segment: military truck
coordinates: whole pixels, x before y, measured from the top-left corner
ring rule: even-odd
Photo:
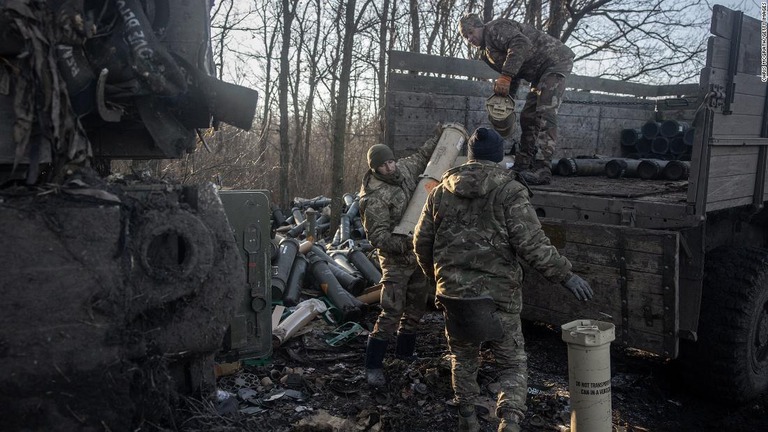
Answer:
[[[270,208],[265,194],[256,192],[231,193],[224,200],[212,184],[182,185],[153,178],[142,173],[107,177],[111,159],[175,159],[195,150],[199,133],[221,121],[249,129],[257,101],[257,92],[214,79],[210,37],[209,0],[126,0],[114,1],[0,1],[0,147],[0,293],[0,430],[129,430],[172,427],[180,395],[213,394],[213,357],[223,349],[237,356],[270,354],[250,343],[257,338],[269,341],[270,325],[256,322],[254,312],[271,304],[267,288]],[[222,200],[235,212],[230,225]]]
[[[551,185],[532,187],[532,202],[550,239],[595,290],[595,298],[587,304],[577,302],[529,268],[526,274],[523,317],[559,326],[574,319],[596,319],[616,325],[616,344],[683,361],[691,382],[726,401],[742,402],[768,390],[768,248],[766,154],[768,147],[768,106],[765,62],[761,63],[761,22],[719,5],[713,8],[706,60],[698,84],[656,86],[574,75],[568,78],[565,102],[559,111],[560,135],[556,158],[585,155],[624,156],[620,143],[621,130],[639,128],[648,121],[677,120],[694,126],[688,181],[641,180],[636,178],[578,177],[555,177]],[[438,121],[463,123],[469,132],[480,126],[490,127],[486,105],[496,73],[480,61],[392,51],[390,58],[386,116],[386,142],[399,154],[408,153],[428,136],[428,126]],[[523,105],[518,93],[517,110]]]

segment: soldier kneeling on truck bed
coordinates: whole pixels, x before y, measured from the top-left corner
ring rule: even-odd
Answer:
[[[480,49],[482,59],[492,68],[501,74],[495,81],[494,93],[503,96],[515,95],[522,78],[532,84],[520,116],[521,135],[520,148],[516,156],[514,168],[528,184],[539,185],[551,183],[552,175],[550,166],[557,139],[557,111],[562,101],[566,78],[572,71],[574,52],[559,40],[531,26],[507,19],[497,19],[484,24],[477,14],[468,14],[460,19],[459,31],[468,43]]]

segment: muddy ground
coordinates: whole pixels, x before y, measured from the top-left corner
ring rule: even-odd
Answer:
[[[239,372],[218,378],[219,395],[233,395],[219,402],[189,402],[181,415],[183,419],[177,426],[180,430],[331,431],[454,431],[457,423],[441,314],[431,311],[423,320],[423,335],[417,342],[418,360],[407,362],[390,358],[384,363],[389,382],[385,391],[372,391],[365,382],[363,364],[365,336],[361,335],[342,346],[333,348],[324,342],[334,327],[318,318],[305,328],[306,333],[296,337],[274,351],[270,365],[245,365]],[[615,431],[755,431],[768,429],[768,394],[744,406],[730,407],[697,397],[680,381],[676,363],[645,353],[614,346],[611,353],[613,425]],[[561,341],[559,329],[525,321],[524,332],[529,360],[528,412],[522,426],[524,431],[569,430],[568,402],[567,345]],[[478,380],[492,405],[491,396],[497,371],[490,353],[483,353],[484,363]],[[498,423],[491,411],[480,416],[482,431],[495,431]],[[366,315],[363,325],[370,326],[376,318],[375,308]]]

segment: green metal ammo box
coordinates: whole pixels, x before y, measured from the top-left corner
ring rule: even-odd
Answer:
[[[231,191],[218,191],[245,265],[247,285],[243,287],[229,329],[225,335],[221,357],[226,361],[269,357],[272,351],[271,336],[272,330],[271,326],[270,253],[270,222],[271,212],[267,192],[255,190],[235,190]]]

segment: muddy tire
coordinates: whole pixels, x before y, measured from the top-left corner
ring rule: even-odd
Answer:
[[[683,361],[686,380],[709,395],[726,402],[738,404],[752,399],[768,389],[768,250],[759,248],[720,248],[706,254],[706,269],[697,343],[683,345]]]

